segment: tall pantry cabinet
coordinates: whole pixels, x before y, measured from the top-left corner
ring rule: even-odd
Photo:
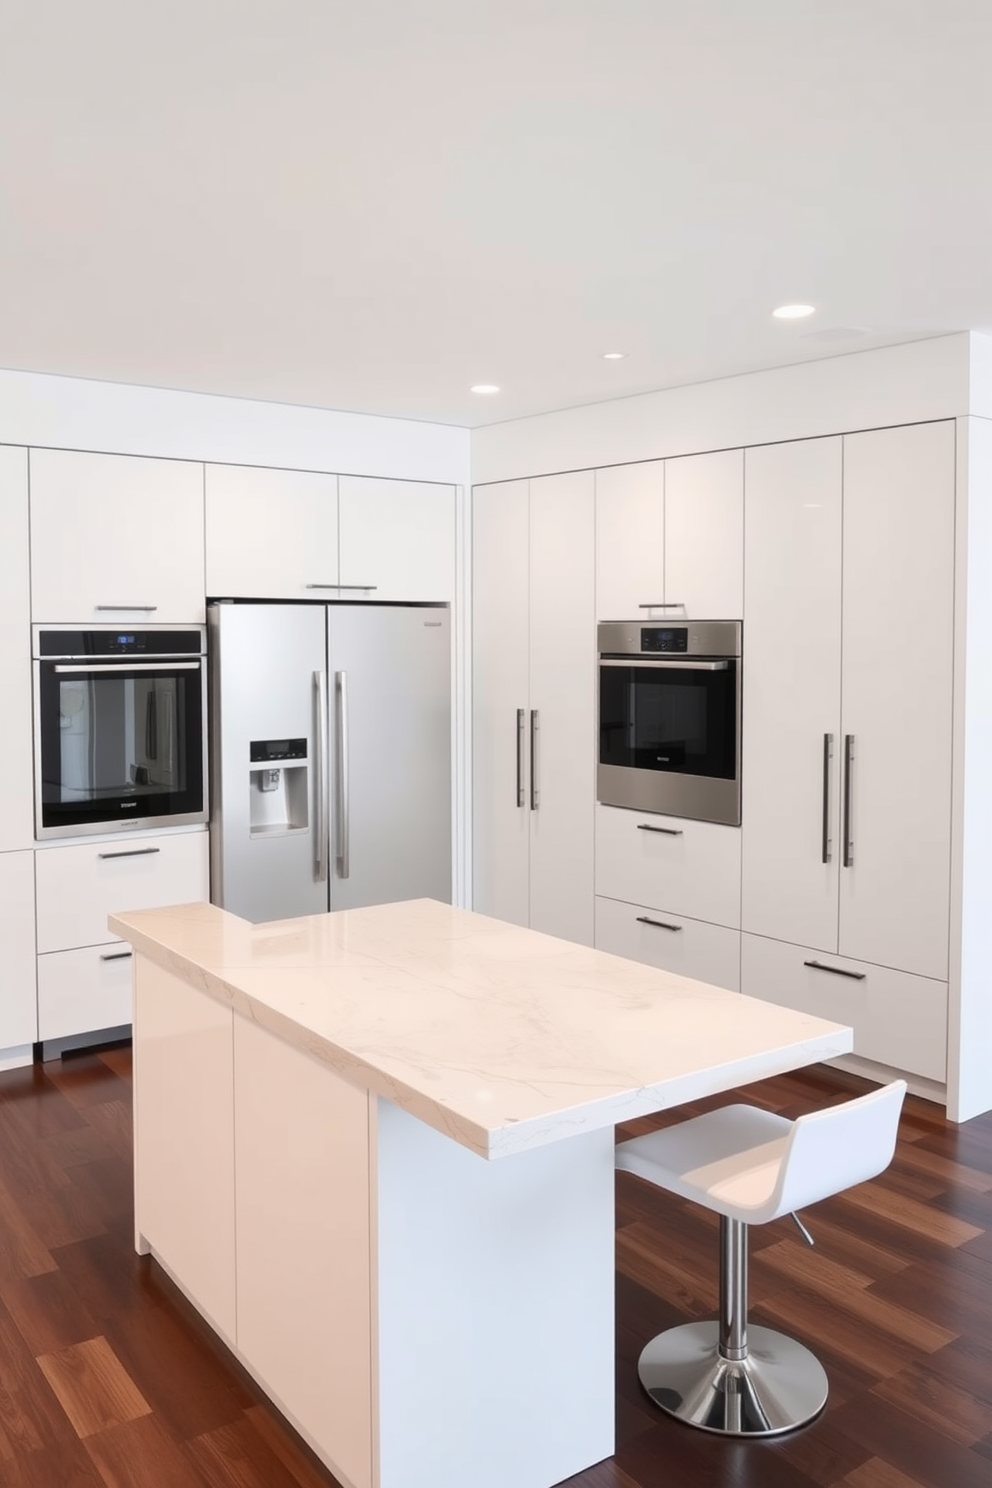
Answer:
[[[593,813],[595,797],[595,529],[593,472],[588,471],[476,487],[473,506],[473,903],[476,910],[576,942],[593,944]]]

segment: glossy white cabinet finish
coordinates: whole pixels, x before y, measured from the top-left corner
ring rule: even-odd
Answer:
[[[193,462],[33,448],[30,452],[32,619],[37,623],[87,624],[102,623],[203,623],[204,615],[203,466]]]
[[[596,533],[596,620],[628,620],[653,613],[644,607],[665,599],[664,536],[665,461],[660,460],[599,469],[595,473]]]
[[[733,827],[622,809],[596,804],[596,894],[637,904],[663,905],[674,912],[736,929],[740,924],[741,831]]]
[[[743,450],[727,450],[667,460],[665,466],[665,601],[672,607],[666,613],[696,619],[740,619],[743,611],[743,517],[744,513]]]
[[[586,945],[593,941],[593,810],[595,787],[594,498],[591,472],[477,488],[474,503],[474,618],[473,737],[475,742],[473,814],[475,908]]]
[[[595,908],[595,945],[597,949],[732,991],[740,991],[741,932],[721,925],[709,924],[669,910],[597,897]]]
[[[947,1026],[947,984],[859,961],[744,933],[743,937],[741,987],[744,994],[854,1026],[854,1055],[942,1083],[946,1076]],[[820,967],[808,966],[809,961],[819,961]]]
[[[34,906],[34,852],[29,851],[0,852],[0,944],[3,948],[2,971],[0,975],[0,1069],[31,1062],[33,1044],[37,1039],[36,976],[33,949]]]
[[[338,581],[338,484],[336,475],[287,470],[208,464],[205,469],[206,594],[211,597],[291,598],[296,599],[335,598]]]
[[[140,836],[101,837],[97,842],[40,849],[35,854],[37,889],[37,949],[41,954],[114,941],[106,916],[117,911],[209,899],[209,836],[203,830],[186,833],[164,833]]]
[[[31,689],[27,450],[11,446],[0,446],[0,695],[3,699],[3,725],[0,729],[0,851],[30,848],[34,836],[31,722]]]
[[[455,596],[455,491],[454,486],[343,475],[339,479],[340,598],[355,601],[451,602]]]
[[[122,1027],[131,1023],[131,959],[118,944],[110,943],[41,955],[37,959],[38,1011],[38,1039],[43,1041],[64,1039],[99,1030]]]

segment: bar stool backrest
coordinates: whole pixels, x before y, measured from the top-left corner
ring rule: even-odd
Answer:
[[[793,1124],[770,1206],[768,1220],[803,1208],[856,1185],[880,1173],[888,1166],[894,1154],[899,1118],[907,1086],[904,1080],[897,1080],[860,1098],[799,1117]]]

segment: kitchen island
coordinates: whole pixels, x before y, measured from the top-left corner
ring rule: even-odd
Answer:
[[[615,1123],[849,1051],[850,1029],[428,900],[420,900],[254,926],[205,903],[114,915],[109,923],[135,950],[135,1225],[137,1250],[154,1255],[337,1477],[350,1488],[548,1488],[614,1452],[613,1216]]]

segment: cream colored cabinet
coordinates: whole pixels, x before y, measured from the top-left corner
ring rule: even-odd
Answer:
[[[593,943],[593,816],[595,787],[594,501],[592,472],[481,486],[474,492],[473,837],[474,907],[480,911],[588,945]]]
[[[452,485],[346,476],[339,479],[340,597],[356,600],[422,602],[452,602],[455,596],[455,489]]]
[[[945,421],[748,451],[743,706],[743,930],[946,983],[948,972],[955,454],[954,425]]]
[[[58,450],[30,450],[32,616],[35,622],[79,625],[101,623],[203,623],[204,610],[203,466],[192,462]]]
[[[0,729],[0,851],[29,848],[34,838],[31,730],[31,687],[28,505],[28,458],[26,449],[0,445],[0,695],[3,699],[3,725]]]
[[[338,493],[336,476],[309,472],[211,464],[205,470],[206,594],[211,597],[234,597],[308,599],[338,597]]]
[[[0,1068],[30,1062],[32,1045],[38,1038],[37,1021],[36,972],[33,941],[35,898],[33,851],[0,852],[0,942],[3,946],[2,969],[0,976]]]
[[[722,925],[710,924],[668,909],[623,902],[597,896],[595,908],[595,945],[597,949],[732,991],[740,991],[741,932]]]
[[[732,450],[601,469],[596,474],[597,557],[597,619],[720,619],[741,617],[743,598],[743,452]]]
[[[595,882],[597,895],[638,904],[663,905],[681,915],[734,928],[740,926],[741,833],[735,827],[596,805]]]

